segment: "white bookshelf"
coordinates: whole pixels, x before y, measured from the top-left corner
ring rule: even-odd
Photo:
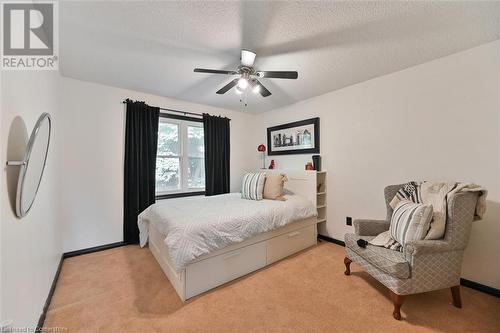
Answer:
[[[318,225],[318,229],[321,230],[326,228],[327,214],[327,199],[326,176],[326,171],[316,171],[316,206],[318,213],[317,221]]]

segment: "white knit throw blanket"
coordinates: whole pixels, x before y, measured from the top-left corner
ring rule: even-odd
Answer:
[[[460,192],[480,192],[476,206],[474,220],[482,219],[486,210],[486,204],[487,190],[476,184],[470,183],[444,182],[433,182],[429,181],[421,182],[417,182],[413,181],[405,184],[397,193],[390,203],[390,206],[394,209],[401,200],[409,200],[417,203],[432,204],[433,208],[433,218],[431,222],[430,227],[425,239],[439,239],[443,237],[446,229],[447,209],[447,201],[454,195]],[[400,245],[390,237],[389,231],[379,234],[379,235],[369,243],[373,245],[382,246],[397,250],[400,250]]]

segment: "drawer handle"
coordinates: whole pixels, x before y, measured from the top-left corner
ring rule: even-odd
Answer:
[[[290,238],[298,236],[298,235],[301,233],[297,231],[295,232],[289,233],[288,236]]]
[[[229,259],[233,257],[239,256],[242,253],[240,252],[234,252],[236,253],[232,253],[227,255],[223,257],[223,260],[225,260]]]

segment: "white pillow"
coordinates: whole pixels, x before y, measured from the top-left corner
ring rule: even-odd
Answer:
[[[423,240],[429,230],[433,214],[433,209],[432,205],[427,205],[406,200],[401,200],[397,205],[393,212],[389,230],[392,238],[404,247],[407,242],[415,240]]]
[[[256,200],[263,200],[263,191],[266,177],[266,173],[248,173],[243,176],[241,192],[241,196],[245,199]]]

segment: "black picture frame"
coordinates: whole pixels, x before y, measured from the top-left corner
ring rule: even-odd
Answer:
[[[267,128],[267,137],[268,155],[279,155],[302,154],[316,154],[320,152],[320,118],[318,117],[308,119],[271,127]],[[312,148],[293,149],[293,148],[285,150],[278,150],[280,151],[273,150],[271,135],[272,132],[287,129],[292,129],[295,127],[300,127],[307,125],[313,125],[314,131],[313,135],[314,137],[314,147]]]

